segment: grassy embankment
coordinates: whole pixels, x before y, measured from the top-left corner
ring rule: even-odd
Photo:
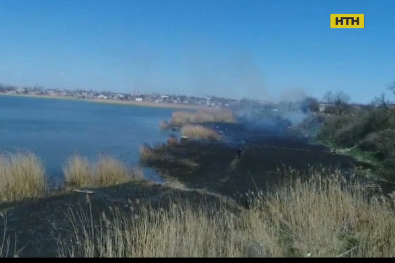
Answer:
[[[305,131],[311,130],[319,127],[315,137],[317,141],[331,148],[341,154],[351,156],[357,159],[370,163],[374,165],[373,173],[375,177],[384,180],[394,182],[395,160],[394,162],[395,150],[395,116],[392,110],[382,106],[378,107],[372,105],[361,108],[346,107],[341,113],[330,109],[329,113],[324,114],[320,113],[300,124],[300,130]]]
[[[75,212],[71,224],[75,227],[71,240],[60,241],[60,256],[145,257],[164,257],[168,256],[189,257],[207,257],[280,256],[317,257],[333,256],[344,257],[375,257],[394,256],[395,252],[392,231],[395,227],[395,220],[392,213],[393,199],[389,199],[384,202],[375,199],[368,202],[364,200],[364,190],[357,185],[346,184],[338,173],[332,176],[315,171],[311,176],[311,180],[304,182],[299,181],[281,188],[274,194],[268,197],[252,196],[256,204],[253,209],[236,212],[222,208],[212,211],[207,204],[175,200],[167,210],[156,210],[149,207],[136,211],[133,217],[116,213],[112,219],[104,215],[97,222],[97,228],[92,227],[90,214],[86,211]]]
[[[166,204],[165,208],[155,206],[149,195],[143,200],[126,200],[130,203],[124,210],[112,209],[108,212],[94,213],[95,203],[87,196],[86,206],[82,207],[72,204],[62,212],[68,224],[60,227],[67,232],[67,236],[55,237],[56,251],[47,251],[61,257],[187,257],[229,257],[258,256],[279,257],[283,256],[318,257],[336,256],[343,257],[376,257],[395,256],[395,241],[392,237],[392,232],[395,227],[395,219],[393,215],[394,199],[390,196],[383,197],[380,193],[372,198],[367,199],[367,189],[354,180],[346,181],[339,171],[321,170],[311,169],[305,177],[301,177],[297,172],[286,169],[278,172],[276,176],[289,179],[284,181],[276,190],[269,193],[259,192],[245,194],[251,205],[249,210],[239,206],[229,209],[229,201],[220,198],[219,205],[193,199],[189,200],[179,199],[162,200]],[[1,200],[22,200],[30,198],[48,197],[51,193],[47,186],[44,167],[38,158],[31,154],[10,154],[0,158],[0,186]],[[123,163],[109,157],[103,157],[93,164],[78,156],[72,156],[64,167],[65,179],[65,189],[80,187],[97,187],[128,182],[141,179],[141,174],[128,169]],[[158,149],[178,144],[177,138],[171,137],[167,144],[141,149],[141,159],[148,159],[160,153]],[[0,254],[13,256],[13,250],[9,251],[10,239],[6,238],[0,244]],[[49,221],[51,216],[47,213],[40,220]],[[5,227],[5,231],[16,231]],[[191,125],[191,121],[184,124]]]
[[[395,219],[393,215],[393,198],[376,198],[366,199],[367,190],[355,182],[346,182],[339,172],[311,170],[307,180],[290,180],[268,196],[261,193],[247,196],[252,200],[252,209],[227,209],[223,200],[218,207],[206,202],[174,199],[170,200],[166,209],[151,206],[149,200],[133,200],[127,212],[116,210],[109,214],[103,213],[95,215],[91,212],[95,204],[89,202],[85,208],[74,207],[63,212],[67,221],[66,229],[69,236],[56,238],[57,250],[50,252],[62,257],[163,257],[170,256],[189,257],[193,256],[200,257],[208,256],[222,257],[265,256],[279,257],[283,256],[318,257],[332,256],[349,257],[382,257],[395,255],[395,241],[392,237],[392,232],[395,227]],[[20,175],[11,181],[9,176],[1,179],[18,187],[24,186],[25,190],[19,192],[18,198],[33,196],[37,197],[45,193],[42,166],[33,155],[25,156],[19,155],[7,160],[2,159],[1,168],[1,176],[13,174]],[[104,161],[88,168],[84,160],[73,157],[67,166],[68,177],[76,184],[86,185],[109,184],[113,183],[114,169],[121,175],[118,182],[126,180],[124,168],[118,162]],[[92,171],[112,171],[110,182],[107,175],[92,180]],[[5,238],[0,251],[6,254],[10,239]],[[288,172],[288,178],[298,178],[297,172]],[[26,179],[31,176],[35,178],[27,185]],[[75,180],[77,176],[83,176],[83,180]],[[111,163],[105,169],[100,165]],[[29,176],[23,174],[29,167]],[[3,197],[6,190],[2,184]],[[10,256],[14,253],[9,251]]]

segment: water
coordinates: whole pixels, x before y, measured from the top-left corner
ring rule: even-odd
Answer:
[[[62,167],[69,156],[75,152],[89,158],[95,158],[101,153],[116,157],[131,165],[137,165],[139,156],[138,149],[142,143],[152,143],[165,141],[169,134],[159,129],[159,122],[170,117],[173,111],[172,109],[155,108],[99,103],[91,103],[82,101],[47,99],[5,96],[0,96],[0,151],[7,150],[13,152],[18,150],[35,152],[45,163],[47,174],[53,179],[57,180],[62,178]],[[147,177],[157,181],[161,180],[153,171],[145,169]]]

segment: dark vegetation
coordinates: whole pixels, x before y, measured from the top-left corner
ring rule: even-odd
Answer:
[[[316,101],[310,100],[311,109],[313,109],[313,117],[308,118],[298,126],[301,132],[311,129],[316,129],[313,138],[341,152],[369,162],[375,164],[374,173],[381,178],[390,181],[395,181],[395,109],[392,103],[384,94],[379,97],[374,99],[369,105],[354,105],[350,104],[350,97],[346,94],[342,92],[329,92],[323,97],[323,102],[327,104],[325,109],[321,112],[317,110]],[[392,95],[395,95],[395,83],[388,88]]]

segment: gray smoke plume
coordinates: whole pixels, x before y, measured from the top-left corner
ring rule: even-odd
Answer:
[[[281,134],[285,132],[291,127],[300,124],[312,115],[311,113],[306,105],[305,96],[303,90],[293,90],[290,92],[285,93],[287,101],[278,101],[270,105],[260,104],[256,102],[247,100],[243,100],[240,104],[234,111],[239,122],[244,124],[248,129],[259,130],[263,132]]]

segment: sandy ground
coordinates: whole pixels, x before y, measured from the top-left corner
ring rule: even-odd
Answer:
[[[72,100],[76,100],[88,102],[99,103],[113,104],[126,105],[136,106],[151,107],[163,108],[180,109],[185,109],[196,110],[207,109],[207,107],[195,105],[176,104],[168,103],[158,103],[142,101],[142,102],[125,100],[95,99],[79,99],[74,97],[58,96],[33,95],[23,94],[16,94],[0,93],[0,96],[9,96],[28,97],[46,99],[53,99]]]

